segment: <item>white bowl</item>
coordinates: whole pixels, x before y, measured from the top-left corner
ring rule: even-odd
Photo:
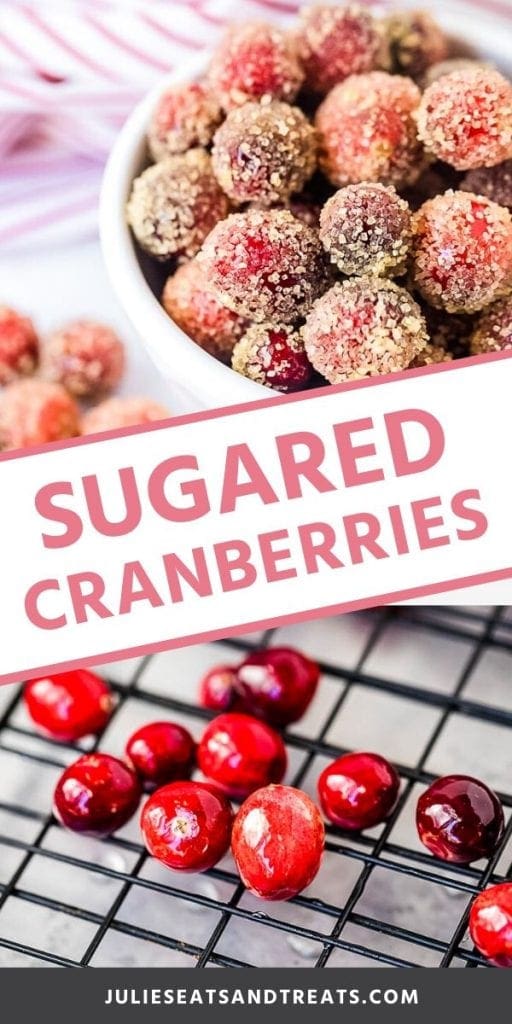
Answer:
[[[124,125],[115,143],[105,171],[100,200],[100,231],[103,255],[109,277],[118,299],[164,378],[168,380],[173,411],[185,412],[240,403],[268,396],[268,389],[245,378],[219,362],[194,343],[165,313],[143,274],[131,233],[126,223],[125,208],[133,180],[146,163],[145,133],[156,103],[165,86],[192,80],[203,73],[207,62],[207,56],[182,64],[180,70],[162,81],[136,107]],[[432,3],[428,6],[448,32],[461,37],[481,55],[509,73],[512,69],[509,43],[511,22],[483,10],[476,19],[475,8],[461,3],[443,1],[438,4]]]

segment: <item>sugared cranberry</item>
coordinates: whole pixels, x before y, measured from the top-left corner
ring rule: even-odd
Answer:
[[[114,705],[113,695],[104,680],[94,673],[85,669],[80,669],[30,680],[25,686],[23,696],[28,713],[35,724],[45,733],[55,739],[68,742],[77,740],[86,735],[100,732],[107,723]]]
[[[149,799],[143,808],[141,816],[141,827],[146,847],[152,855],[172,869],[191,872],[207,870],[216,864],[226,852],[229,846],[233,816],[229,800],[206,783],[184,781],[172,783],[156,791]]]
[[[317,873],[320,866],[324,846],[325,832],[321,816],[316,806],[304,792],[288,786],[271,785],[254,793],[244,802],[235,819],[232,838],[232,852],[243,883],[256,895],[267,900],[286,900],[296,895],[309,885]]]
[[[152,789],[175,780],[188,779],[194,767],[195,755],[195,743],[188,730],[176,723],[160,721],[147,724],[135,732],[126,743],[125,754],[146,789]]]
[[[209,670],[200,682],[199,693],[199,702],[201,706],[218,713],[231,710],[237,700],[235,686],[237,675],[235,666],[225,665],[218,665]]]
[[[249,715],[238,713],[227,713],[219,716],[208,725],[199,744],[197,755],[198,764],[204,775],[229,796],[242,799],[258,788],[272,782],[280,782],[286,770],[287,758],[284,744],[280,736],[265,723]]]
[[[469,922],[469,927],[472,940],[481,954],[497,967],[512,968],[512,882],[506,882],[491,887],[477,896],[471,907]]]
[[[134,772],[119,759],[103,753],[91,753],[81,757],[64,771],[57,784],[54,795],[54,812],[63,825],[73,831],[102,837],[111,834],[123,826],[136,811],[140,797],[140,784]]]
[[[299,331],[289,325],[253,324],[235,346],[232,355],[232,368],[237,372],[263,385],[285,393],[292,393],[304,389],[310,380],[313,370],[305,351],[303,342]]]
[[[398,795],[400,782],[397,772],[389,762],[377,754],[362,752],[345,754],[328,765],[321,774],[318,781],[318,792],[323,812],[329,821],[342,828],[357,831],[372,827],[385,820],[393,809]]]
[[[239,666],[236,679],[236,688],[241,695],[247,710],[274,725],[283,726],[296,721],[305,713],[315,693],[319,679],[319,669],[317,664],[300,652],[291,648],[277,647],[253,652]]]
[[[0,305],[0,386],[9,383],[18,376],[33,373],[38,360],[39,340],[31,320],[8,307]]]
[[[455,863],[464,864],[493,855],[503,834],[504,826],[503,810],[497,797],[484,783],[471,777],[462,775],[451,775],[437,780],[422,794],[418,801],[416,818],[419,837],[428,850],[439,858]]]

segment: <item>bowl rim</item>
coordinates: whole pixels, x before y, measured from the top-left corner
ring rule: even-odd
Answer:
[[[107,273],[117,298],[155,362],[166,377],[196,396],[200,392],[203,401],[210,407],[234,404],[240,401],[268,397],[269,389],[240,375],[201,348],[166,313],[146,281],[138,261],[134,243],[125,214],[126,204],[145,144],[147,126],[159,98],[166,88],[197,78],[207,67],[208,55],[202,55],[183,62],[178,70],[160,80],[135,107],[119,132],[104,170],[99,200],[99,229],[102,254]]]

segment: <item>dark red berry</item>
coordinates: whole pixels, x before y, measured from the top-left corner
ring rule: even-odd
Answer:
[[[497,967],[512,968],[512,882],[506,882],[494,886],[479,894],[474,901],[470,909],[469,927],[472,940],[481,954]]]
[[[256,895],[267,900],[284,900],[295,896],[311,883],[319,869],[324,848],[325,832],[321,816],[316,806],[304,792],[288,786],[270,785],[252,794],[244,803],[236,816],[232,836],[232,852],[243,883]]]
[[[154,722],[143,726],[132,735],[126,744],[125,753],[131,765],[138,775],[145,789],[151,789],[176,780],[188,779],[193,769],[195,760],[195,742],[187,729],[175,723],[169,722]]]
[[[144,805],[141,816],[141,827],[146,847],[152,855],[172,869],[186,871],[203,871],[215,865],[227,851],[230,841],[233,817],[232,809],[226,797],[207,784],[198,782],[185,781],[172,783],[156,791]]]
[[[326,767],[321,774],[318,781],[318,792],[323,812],[329,821],[342,828],[358,831],[377,825],[388,817],[396,802],[400,784],[399,776],[393,766],[381,756],[372,753],[358,752],[341,756]]]
[[[24,688],[24,701],[29,714],[36,725],[50,737],[63,741],[75,741],[88,734],[94,734],[102,730],[107,723],[114,705],[113,696],[107,684],[97,675],[87,669],[80,669],[30,680]]]
[[[230,710],[233,706],[237,697],[235,689],[236,675],[236,667],[228,665],[219,665],[208,671],[201,681],[199,689],[199,702],[201,706],[219,713]]]
[[[253,324],[233,348],[232,359],[232,368],[237,372],[260,384],[285,393],[291,393],[305,388],[311,378],[313,370],[305,351],[304,345],[299,331],[289,325],[271,326],[264,324]]]
[[[226,713],[215,718],[207,727],[199,744],[197,755],[198,764],[204,775],[229,796],[242,799],[255,790],[272,782],[280,782],[286,770],[287,758],[285,747],[281,737],[265,723],[249,715],[238,713]]]
[[[134,772],[119,759],[103,753],[91,753],[81,757],[64,771],[57,784],[54,795],[54,812],[62,824],[73,831],[98,836],[106,836],[121,828],[136,811],[141,794],[139,782]]]
[[[496,795],[482,781],[463,775],[451,775],[437,780],[422,794],[418,801],[416,819],[419,836],[424,845],[437,857],[455,863],[464,864],[493,855],[504,832],[504,817],[501,805]]]
[[[297,650],[284,647],[275,647],[252,652],[239,667],[235,684],[247,710],[275,725],[284,726],[299,719],[306,711],[315,693],[319,679],[319,668],[317,664]]]

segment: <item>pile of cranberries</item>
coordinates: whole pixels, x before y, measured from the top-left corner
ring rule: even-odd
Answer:
[[[304,715],[318,687],[320,666],[295,648],[278,647],[252,651],[241,663],[215,666],[201,680],[198,702],[216,714],[207,725],[197,745],[186,728],[169,720],[146,723],[127,739],[123,760],[95,751],[85,754],[64,770],[54,790],[54,812],[62,824],[73,831],[107,837],[127,823],[138,809],[143,791],[149,794],[139,818],[143,839],[150,854],[175,871],[200,872],[215,866],[230,848],[244,885],[262,900],[291,899],[311,883],[320,868],[325,840],[323,816],[333,827],[355,833],[383,823],[396,808],[401,783],[396,769],[383,756],[368,752],[348,752],[327,765],[317,780],[319,808],[304,791],[282,784],[288,762],[281,729]],[[453,775],[435,780],[417,800],[418,837],[435,857],[454,864],[466,864],[495,855],[504,833],[504,815],[499,799],[482,781],[463,775]],[[93,672],[83,669],[32,680],[25,685],[24,698],[27,711],[42,734],[69,744],[104,730],[116,705],[108,685]],[[470,910],[470,933],[477,948],[496,966],[512,966],[512,881],[480,892]],[[203,775],[200,781],[191,777],[197,768]],[[230,801],[241,804],[235,815]]]
[[[125,366],[125,352],[123,342],[109,326],[90,319],[79,319],[62,326],[43,339],[30,319],[14,309],[0,304],[0,451],[33,447],[78,436],[132,426],[169,417],[164,407],[147,398],[111,396],[122,379]]]
[[[379,18],[368,3],[305,5],[291,30],[260,22],[232,25],[214,52],[203,78],[166,87],[147,126],[149,165],[134,179],[126,213],[137,246],[152,263],[151,282],[161,281],[160,299],[168,315],[196,344],[243,376],[278,391],[289,392],[447,362],[456,357],[510,348],[511,308],[498,305],[512,295],[512,83],[488,63],[460,56],[460,47],[426,12],[408,9]],[[499,313],[504,333],[481,331]]]

